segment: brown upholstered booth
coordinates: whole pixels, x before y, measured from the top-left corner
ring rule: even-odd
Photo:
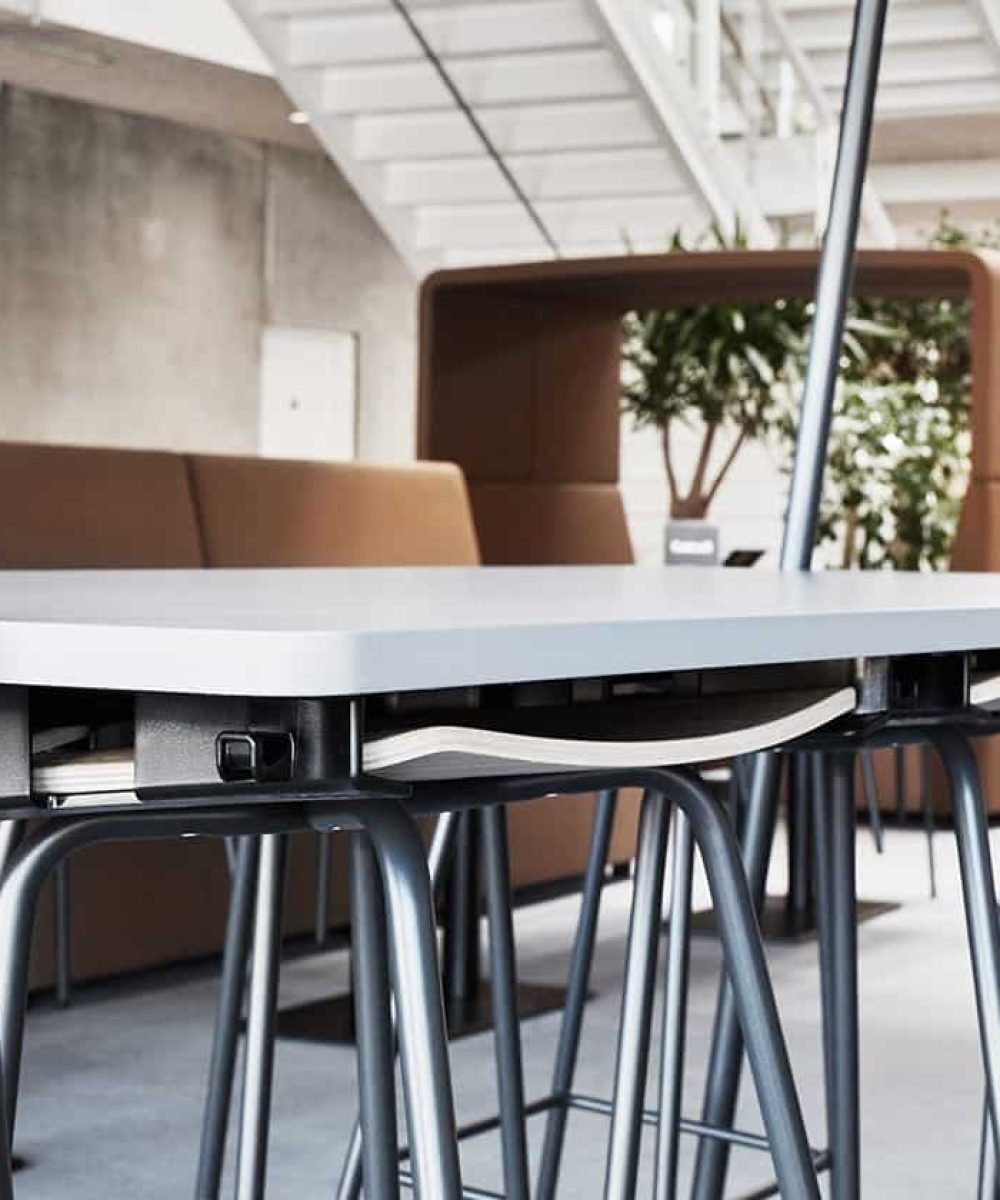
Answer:
[[[476,565],[478,550],[465,483],[458,468],[442,463],[389,466],[316,463],[10,444],[0,446],[0,499],[9,518],[0,524],[0,568],[247,567],[370,565]],[[227,908],[228,880],[219,846],[191,839],[180,842],[93,847],[72,858],[73,919],[72,966],[77,980],[214,954],[220,945]],[[563,823],[552,809],[541,804],[536,818],[528,805],[511,832],[516,885],[543,884],[581,871],[588,837],[586,813],[577,813]],[[312,929],[316,864],[313,841],[303,835],[293,846],[285,924],[290,933]],[[35,987],[50,984],[54,973],[51,903],[41,910],[32,967]],[[335,924],[346,918],[343,857],[335,861],[329,918]]]
[[[467,476],[484,563],[623,562],[632,556],[618,489],[621,315],[632,308],[680,306],[735,299],[760,300],[812,296],[818,258],[812,251],[727,251],[566,261],[445,271],[429,277],[422,290],[420,336],[419,457],[455,461]],[[857,258],[856,289],[860,294],[890,298],[969,297],[972,304],[972,476],[953,556],[955,569],[1000,571],[1000,256],[958,251],[862,251]],[[1000,810],[1000,742],[994,739],[981,747],[993,808]],[[915,805],[918,771],[909,772]]]

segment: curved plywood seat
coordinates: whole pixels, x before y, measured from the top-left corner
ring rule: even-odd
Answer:
[[[741,693],[681,701],[650,698],[570,707],[521,709],[498,712],[462,711],[434,724],[385,731],[372,737],[365,745],[365,765],[370,773],[402,781],[450,780],[552,772],[692,765],[751,753],[789,743],[852,711],[856,701],[853,687]],[[117,797],[117,802],[134,802],[134,759],[130,750],[56,755],[33,770],[33,787],[37,794],[87,801]]]
[[[977,706],[988,706],[1000,702],[1000,673],[990,672],[974,674],[970,686],[970,703]]]
[[[551,772],[693,765],[747,754],[788,743],[854,710],[856,700],[853,688],[718,695],[694,702],[646,698],[615,703],[551,709],[524,709],[498,714],[469,713],[466,723],[426,726],[378,736],[365,747],[365,761],[370,772],[403,781],[442,780]]]

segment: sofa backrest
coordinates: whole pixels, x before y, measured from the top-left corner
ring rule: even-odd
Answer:
[[[387,465],[326,463],[9,443],[0,447],[0,569],[109,568],[295,567],[403,565],[476,565],[480,557],[462,472],[448,464]]]
[[[531,483],[521,482],[470,482],[469,487],[479,546],[484,562],[493,565],[627,565],[633,563],[633,552],[621,494],[616,483]]]
[[[284,567],[476,565],[478,550],[464,479],[459,469],[449,464],[372,465],[368,464],[327,464],[254,458],[194,456],[189,459],[191,481],[201,525],[206,564],[211,567]]]
[[[184,459],[168,453],[8,443],[0,446],[0,569],[92,568],[197,568],[204,564],[199,530]]]

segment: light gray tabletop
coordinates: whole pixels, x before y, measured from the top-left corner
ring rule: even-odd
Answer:
[[[274,696],[344,695],[492,683],[1000,647],[1000,575],[782,574],[758,569],[566,567],[562,568],[448,568],[240,571],[0,572],[0,683],[155,691]]]

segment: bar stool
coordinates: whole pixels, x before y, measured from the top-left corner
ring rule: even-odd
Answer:
[[[229,795],[224,803],[200,803],[187,787],[179,807],[147,805],[135,792],[135,765],[131,750],[56,754],[33,767],[32,788],[39,800],[62,813],[36,830],[17,851],[0,886],[0,1038],[7,1131],[12,1135],[19,1080],[31,930],[41,885],[70,851],[100,842],[207,835],[240,838],[236,877],[257,876],[252,975],[247,1030],[246,1079],[236,1191],[240,1200],[263,1195],[271,1083],[272,1046],[280,933],[280,908],[286,835],[302,830],[349,829],[364,837],[367,906],[379,916],[369,926],[371,943],[361,985],[370,991],[370,980],[385,979],[387,992],[360,1007],[362,1056],[378,1023],[389,1018],[388,976],[394,981],[406,1107],[418,1194],[457,1200],[461,1193],[453,1106],[425,851],[414,817],[405,804],[407,789],[361,775],[360,706],[351,704],[352,744],[350,773],[329,780],[312,772],[296,774],[292,800],[261,785],[247,801]]]
[[[418,802],[445,812],[475,795],[484,807],[530,796],[602,786],[597,836],[588,865],[588,883],[600,873],[614,809],[612,788],[637,783],[634,773],[729,757],[786,743],[854,709],[854,689],[840,687],[800,691],[747,693],[681,702],[649,697],[550,709],[529,708],[498,713],[470,710],[435,716],[433,725],[374,728],[365,744],[365,767],[370,773],[416,785]],[[720,876],[720,852],[743,882],[726,814],[710,794],[694,777],[668,773],[644,777],[651,793],[644,802],[626,987],[616,1097],[604,1106],[613,1118],[608,1170],[609,1194],[625,1196],[633,1183],[642,1121],[640,1086],[648,1050],[650,1011],[668,826],[666,793],[683,809],[694,806],[700,814],[694,835],[713,844],[713,883],[743,920],[744,913]],[[500,1119],[459,1131],[462,1135],[501,1125],[508,1196],[527,1195],[523,1124],[525,1114],[513,987],[514,956],[502,949],[493,961],[501,1100]],[[570,997],[560,1043],[553,1096],[528,1106],[530,1112],[551,1109],[542,1177],[555,1181],[566,1112],[574,1104],[569,1092],[595,929],[599,888],[587,887],[571,968]],[[664,1133],[676,1125],[683,987],[673,991],[664,1091],[666,1116],[661,1141],[667,1177],[676,1170],[676,1144]],[[768,1127],[785,1185],[798,1180],[785,1194],[807,1195],[805,1176],[814,1180],[811,1156],[797,1121],[793,1148],[771,1119]],[[739,966],[738,999],[751,1026],[759,1058],[774,1053],[761,1047],[778,1027],[754,1025],[753,1013],[774,1012],[771,997],[748,999],[745,978],[761,983],[762,957],[756,967]],[[685,821],[678,817],[675,888],[689,887],[691,844]],[[355,1130],[339,1195],[357,1194],[363,1140]],[[504,895],[491,910],[491,943],[509,944],[509,897]],[[787,1101],[788,1092],[761,1097],[771,1116]],[[727,927],[728,955],[736,954],[734,926]],[[768,1141],[745,1134],[744,1141],[766,1149]],[[471,781],[507,777],[503,787]],[[534,784],[509,782],[530,773]],[[777,1069],[782,1089],[789,1082],[783,1068]],[[708,1136],[727,1136],[723,1131],[698,1129]],[[486,868],[501,875],[499,858]],[[241,974],[227,962],[226,976]],[[500,924],[497,919],[500,907],[508,909]],[[739,925],[739,940],[750,934]]]

